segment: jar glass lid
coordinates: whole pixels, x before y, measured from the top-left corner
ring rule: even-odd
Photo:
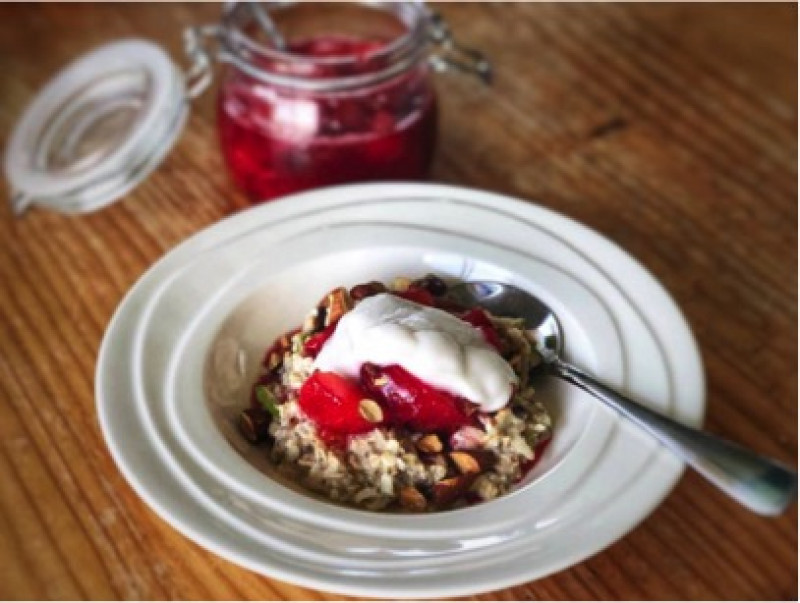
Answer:
[[[11,201],[16,213],[22,213],[31,203],[68,213],[92,211],[119,199],[150,174],[161,161],[180,133],[189,110],[183,75],[161,48],[145,40],[125,40],[103,46],[77,59],[53,78],[37,95],[13,130],[5,154],[5,173],[11,188]]]

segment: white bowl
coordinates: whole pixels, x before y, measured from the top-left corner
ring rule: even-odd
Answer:
[[[663,289],[638,263],[602,237],[568,219],[538,207],[483,192],[444,186],[399,184],[350,186],[316,191],[264,205],[232,217],[190,238],[154,266],[127,295],[110,325],[97,364],[97,397],[101,424],[113,456],[132,486],[161,516],[191,538],[224,557],[268,575],[322,589],[361,596],[416,597],[456,596],[503,587],[539,577],[585,558],[613,542],[642,520],[669,493],[684,466],[650,439],[575,388],[547,381],[539,393],[556,417],[555,435],[541,463],[515,492],[497,500],[460,510],[424,515],[373,513],[331,504],[277,480],[260,450],[244,443],[233,423],[246,402],[265,350],[275,336],[299,324],[323,293],[335,286],[434,272],[467,280],[485,278],[508,281],[531,290],[556,309],[565,331],[568,358],[660,411],[695,425],[701,421],[704,405],[702,368],[694,341],[680,313]]]

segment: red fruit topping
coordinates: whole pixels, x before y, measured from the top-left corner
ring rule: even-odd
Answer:
[[[304,343],[303,350],[303,355],[314,358],[318,355],[324,345],[333,334],[339,321],[333,323],[320,332],[313,335]]]
[[[361,368],[360,374],[362,387],[371,397],[380,403],[387,415],[389,424],[404,427],[423,432],[444,432],[449,434],[473,422],[466,411],[469,402],[461,398],[435,388],[421,381],[398,365],[382,367],[371,363],[365,363]]]
[[[290,193],[322,186],[352,182],[414,180],[426,179],[432,159],[437,131],[437,105],[427,68],[419,66],[376,84],[331,95],[325,92],[300,93],[261,82],[239,70],[230,71],[218,94],[218,127],[223,154],[234,179],[255,203]],[[289,43],[290,53],[324,59],[319,61],[255,59],[257,69],[312,80],[373,74],[386,68],[386,54],[378,52],[386,41],[340,36],[320,36]],[[345,61],[329,60],[341,56]]]
[[[299,405],[308,418],[317,425],[322,436],[350,435],[369,431],[377,425],[366,420],[359,411],[360,402],[369,396],[362,391],[358,384],[335,373],[316,371],[306,381],[300,389]]]
[[[480,330],[485,340],[494,347],[499,350],[501,349],[501,343],[498,334],[485,311],[479,308],[473,308],[459,317],[474,327]]]
[[[426,306],[435,307],[436,302],[432,294],[427,290],[420,288],[412,288],[399,292],[394,292],[395,295],[404,299]]]

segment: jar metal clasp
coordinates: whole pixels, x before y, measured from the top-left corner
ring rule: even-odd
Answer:
[[[220,31],[220,25],[214,24],[212,25],[192,26],[185,29],[183,33],[185,52],[190,61],[190,65],[184,76],[187,99],[193,99],[199,96],[206,90],[213,80],[213,63],[209,43],[209,39],[218,40]]]
[[[492,65],[483,53],[475,49],[464,46],[456,41],[448,24],[440,14],[428,8],[429,32],[431,40],[438,47],[438,52],[430,56],[430,63],[437,72],[444,72],[451,68],[469,74],[477,76],[487,85],[492,82]]]

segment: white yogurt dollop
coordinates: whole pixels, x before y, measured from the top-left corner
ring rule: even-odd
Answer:
[[[431,386],[465,398],[479,405],[483,412],[494,412],[504,407],[508,402],[518,378],[511,367],[483,337],[479,331],[467,323],[442,310],[421,305],[390,294],[380,294],[365,299],[341,318],[332,337],[326,342],[315,361],[315,367],[323,371],[334,372],[344,376],[357,377],[362,364],[366,362],[382,365],[396,364]]]

